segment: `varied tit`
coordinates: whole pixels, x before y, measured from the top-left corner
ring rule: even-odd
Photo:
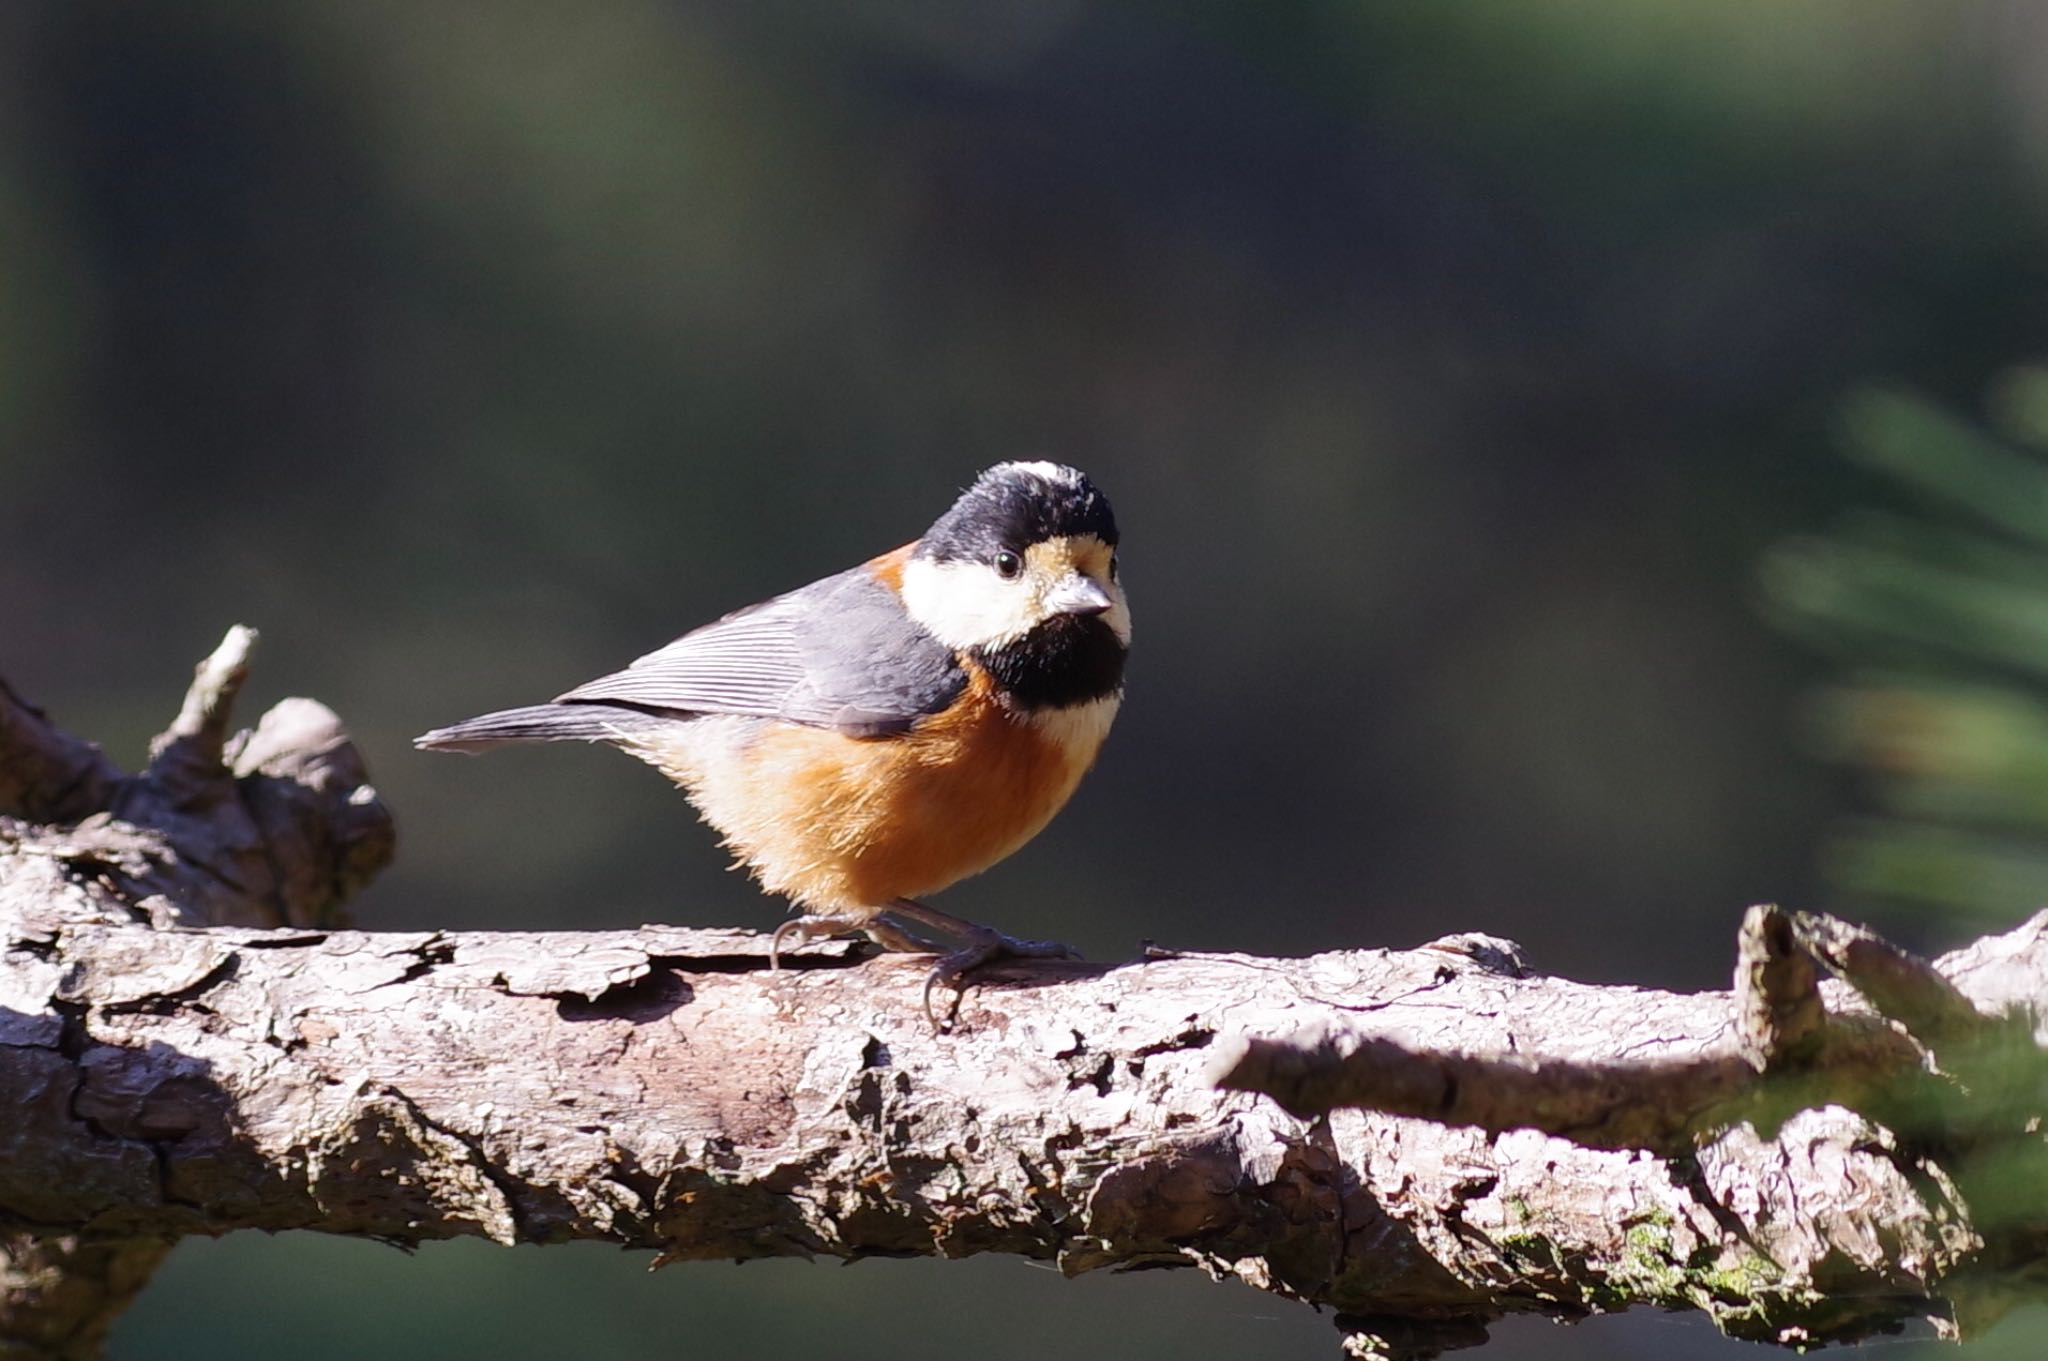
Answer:
[[[1094,762],[1119,707],[1131,621],[1118,576],[1118,533],[1109,502],[1081,472],[1048,462],[1010,462],[988,469],[917,542],[725,617],[546,704],[487,714],[418,737],[418,747],[469,752],[505,743],[566,740],[610,742],[673,778],[765,890],[789,897],[801,910],[771,940],[771,962],[787,938],[860,931],[887,948],[935,952],[880,915],[885,912],[951,939],[924,987],[928,1015],[932,989],[999,955],[1071,956],[1063,945],[1015,940],[916,901],[1004,859],[1048,825]]]

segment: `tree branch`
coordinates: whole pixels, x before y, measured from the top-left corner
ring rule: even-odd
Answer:
[[[311,700],[286,700],[264,715],[256,730],[228,738],[231,705],[246,676],[256,633],[237,626],[198,669],[176,719],[151,745],[151,760],[141,775],[125,776],[98,748],[62,733],[0,680],[0,976],[0,1086],[46,1113],[64,1106],[90,1130],[92,1098],[82,1080],[94,1048],[84,1010],[51,990],[34,1013],[12,1007],[20,986],[38,977],[64,930],[83,924],[342,923],[341,904],[391,858],[393,829],[335,715]],[[15,1201],[0,1195],[0,1356],[80,1358],[96,1356],[109,1326],[160,1264],[176,1236],[144,1218],[90,1215],[57,1226],[16,1212]],[[144,932],[133,947],[155,967],[157,938]],[[73,1070],[52,1068],[38,1051],[53,1045]],[[13,1152],[32,1136],[23,1127],[0,1142]]]
[[[2040,1157],[2041,1054],[2032,1017],[2048,993],[2048,915],[1929,965],[1824,919],[1753,909],[1734,992],[1678,995],[1528,976],[1511,944],[1461,936],[1415,951],[1351,951],[1294,960],[1168,953],[1118,966],[1046,961],[992,969],[966,994],[955,1030],[934,1035],[917,1003],[926,963],[833,942],[807,946],[771,973],[762,935],[659,927],[604,933],[360,933],[318,924],[293,884],[361,882],[360,768],[269,754],[259,733],[222,749],[237,777],[170,823],[100,822],[118,846],[177,847],[210,864],[244,839],[302,848],[318,875],[275,869],[241,905],[272,928],[186,926],[195,885],[146,851],[78,853],[80,827],[0,822],[0,1098],[19,1114],[0,1130],[0,1220],[61,1256],[65,1242],[161,1244],[190,1233],[303,1227],[403,1242],[467,1234],[509,1243],[601,1239],[677,1259],[1021,1253],[1067,1270],[1185,1264],[1335,1310],[1353,1353],[1420,1356],[1483,1339],[1485,1324],[1511,1310],[1568,1318],[1640,1304],[1705,1310],[1734,1335],[1795,1344],[1859,1337],[1920,1317],[1975,1328],[2041,1287],[2042,1192]],[[106,1268],[99,1318],[134,1272]],[[74,1333],[24,1355],[86,1355]],[[250,781],[285,780],[300,792],[249,793]]]

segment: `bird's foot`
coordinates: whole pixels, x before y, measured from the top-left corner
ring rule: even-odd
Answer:
[[[799,943],[817,938],[851,933],[862,929],[865,923],[849,918],[807,913],[787,920],[780,924],[771,936],[769,948],[770,971],[779,971],[781,967],[781,953],[786,939],[793,936]]]
[[[1005,958],[1040,959],[1080,959],[1079,952],[1059,942],[1022,940],[1008,936],[991,928],[963,923],[967,929],[962,932],[963,944],[953,951],[940,957],[927,977],[923,992],[923,1009],[934,1030],[942,1033],[949,1028],[964,993],[966,975],[991,962]],[[953,1002],[945,1022],[941,1022],[933,1007],[933,990],[942,984],[954,988]]]
[[[884,950],[895,952],[930,953],[929,947],[894,925],[873,917],[838,916],[826,914],[808,913],[789,919],[780,924],[771,936],[769,952],[771,970],[780,970],[780,957],[786,938],[793,937],[799,942],[822,937],[856,934],[863,934]]]

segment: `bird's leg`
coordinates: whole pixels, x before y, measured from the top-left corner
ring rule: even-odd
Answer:
[[[964,977],[978,967],[1001,958],[1037,958],[1080,959],[1079,952],[1059,942],[1022,940],[906,898],[892,901],[888,911],[960,940],[957,948],[940,956],[927,978],[923,995],[924,1010],[935,1029],[943,1029],[932,1007],[932,990],[941,984],[954,986],[956,1009]]]
[[[862,933],[886,950],[900,952],[931,953],[930,948],[899,928],[874,916],[839,915],[808,912],[780,923],[771,937],[769,954],[771,970],[780,970],[780,955],[786,937],[794,936],[798,941],[857,932]]]

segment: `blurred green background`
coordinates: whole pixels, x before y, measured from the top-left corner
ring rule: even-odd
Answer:
[[[2048,725],[2037,686],[2048,647],[2038,445],[2048,254],[2048,9],[2028,3],[1101,4],[1078,0],[536,4],[129,5],[19,0],[0,8],[0,675],[128,763],[169,716],[190,667],[235,620],[263,629],[255,699],[312,693],[345,715],[402,824],[403,855],[358,907],[370,928],[775,922],[653,773],[603,752],[507,751],[479,763],[413,753],[410,734],[484,709],[546,697],[724,611],[911,539],[984,464],[1048,456],[1085,466],[1117,503],[1138,630],[1127,707],[1101,766],[1064,817],[1023,855],[941,900],[967,915],[1118,958],[1139,941],[1274,953],[1417,942],[1456,928],[1516,936],[1550,972],[1684,988],[1724,986],[1743,904],[1836,905],[1933,949],[2015,922],[2048,894]],[[187,1245],[117,1332],[115,1358],[708,1356],[1334,1356],[1327,1319],[1190,1272],[1071,1282],[1021,1261],[673,1268],[590,1247],[538,1251],[250,1237]],[[1634,1314],[1573,1329],[1503,1324],[1490,1357],[1734,1354],[1703,1322]],[[1981,1354],[2018,1354],[2014,1321]]]

